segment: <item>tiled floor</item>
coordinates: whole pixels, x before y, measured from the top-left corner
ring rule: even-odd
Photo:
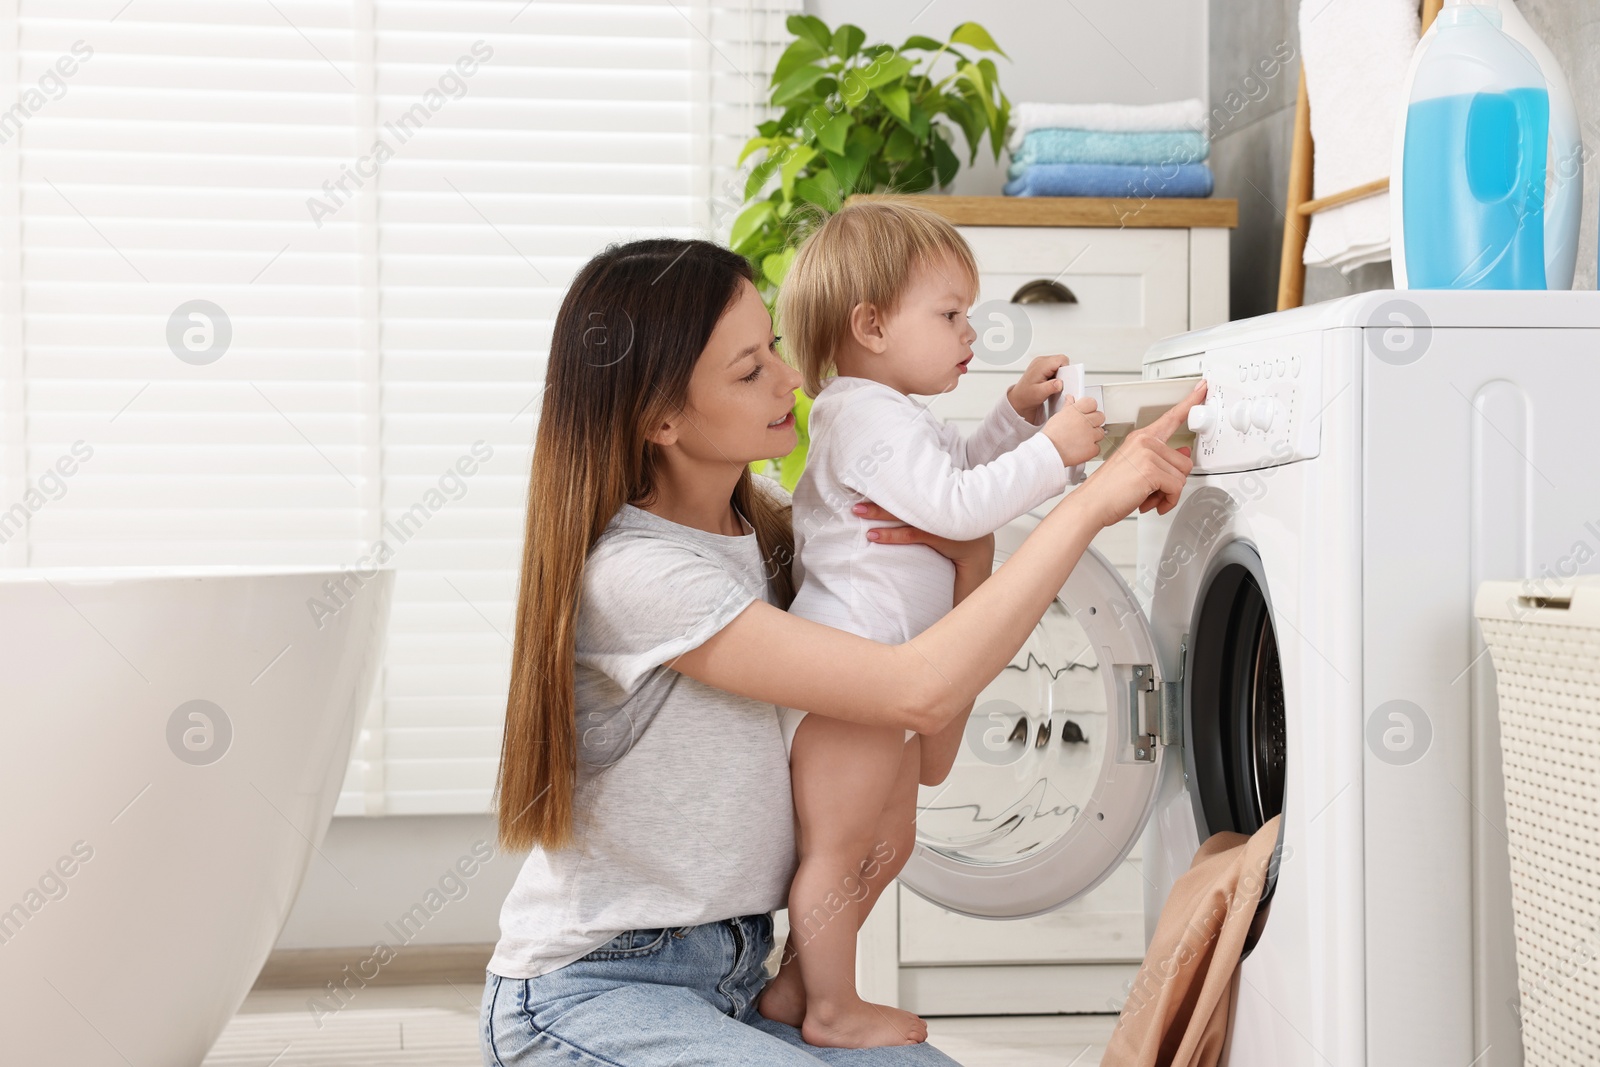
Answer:
[[[307,1006],[313,990],[272,990],[252,993],[205,1061],[204,1067],[482,1067],[475,1034],[481,988],[445,984],[363,989],[343,1010],[316,1018]],[[930,1042],[967,1067],[1097,1067],[1115,1019],[1109,1016],[1036,1016],[929,1019]]]

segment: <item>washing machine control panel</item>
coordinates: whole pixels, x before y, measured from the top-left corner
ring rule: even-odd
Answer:
[[[1209,384],[1206,402],[1190,411],[1187,428],[1196,436],[1192,451],[1196,473],[1218,473],[1262,468],[1314,457],[1318,452],[1321,407],[1321,332],[1311,332],[1263,341],[1241,343],[1173,357],[1145,366],[1145,378],[1205,377]]]

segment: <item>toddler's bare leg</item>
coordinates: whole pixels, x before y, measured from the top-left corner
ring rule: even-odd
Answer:
[[[857,907],[857,928],[864,923],[876,901],[903,868],[914,846],[918,772],[921,761],[919,735],[905,742],[898,776],[879,820],[868,855],[861,864],[861,878],[868,891]],[[800,1028],[805,1012],[805,995],[798,954],[796,932],[790,930],[780,960],[779,970],[763,991],[758,1006],[763,1015]]]
[[[920,784],[934,786],[942,784],[947,777],[957,755],[967,727],[971,710],[970,706],[966,714],[958,715],[939,731],[929,735],[919,735],[921,742],[922,765],[919,777]]]
[[[864,924],[877,900],[903,869],[914,847],[919,768],[924,760],[921,754],[923,736],[917,735],[904,742],[901,764],[894,785],[878,821],[869,852],[862,865],[862,875],[869,891],[858,906],[860,924]]]
[[[803,720],[793,740],[791,772],[797,821],[798,869],[790,890],[789,915],[807,1000],[801,1034],[809,1044],[833,1047],[867,1047],[916,1043],[926,1039],[926,1024],[913,1013],[860,1000],[854,985],[856,939],[861,919],[860,905],[872,891],[863,875],[863,863],[872,852],[883,811],[900,780],[905,757],[903,731],[889,727],[869,727],[812,714]]]

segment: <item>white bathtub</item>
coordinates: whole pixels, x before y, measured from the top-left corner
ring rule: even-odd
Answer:
[[[0,1060],[7,1064],[142,1067],[197,1066],[247,994],[280,931],[310,863],[324,836],[381,660],[395,573],[381,568],[368,577],[321,568],[0,568],[0,964]],[[345,591],[334,599],[323,584],[343,579]],[[308,603],[326,604],[320,626]]]

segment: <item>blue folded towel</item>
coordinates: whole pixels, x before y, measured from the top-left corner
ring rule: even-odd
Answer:
[[[1213,192],[1213,178],[1208,164],[1196,163],[1178,165],[1068,164],[1040,164],[1027,167],[1022,175],[1006,184],[1002,192],[1010,196],[1084,196],[1140,198],[1157,197],[1207,197]]]
[[[1202,162],[1209,156],[1209,140],[1199,131],[1158,131],[1126,132],[1057,128],[1033,130],[1025,136],[1020,149],[1013,153],[1008,176],[1016,179],[1028,165],[1060,163],[1181,164]]]

